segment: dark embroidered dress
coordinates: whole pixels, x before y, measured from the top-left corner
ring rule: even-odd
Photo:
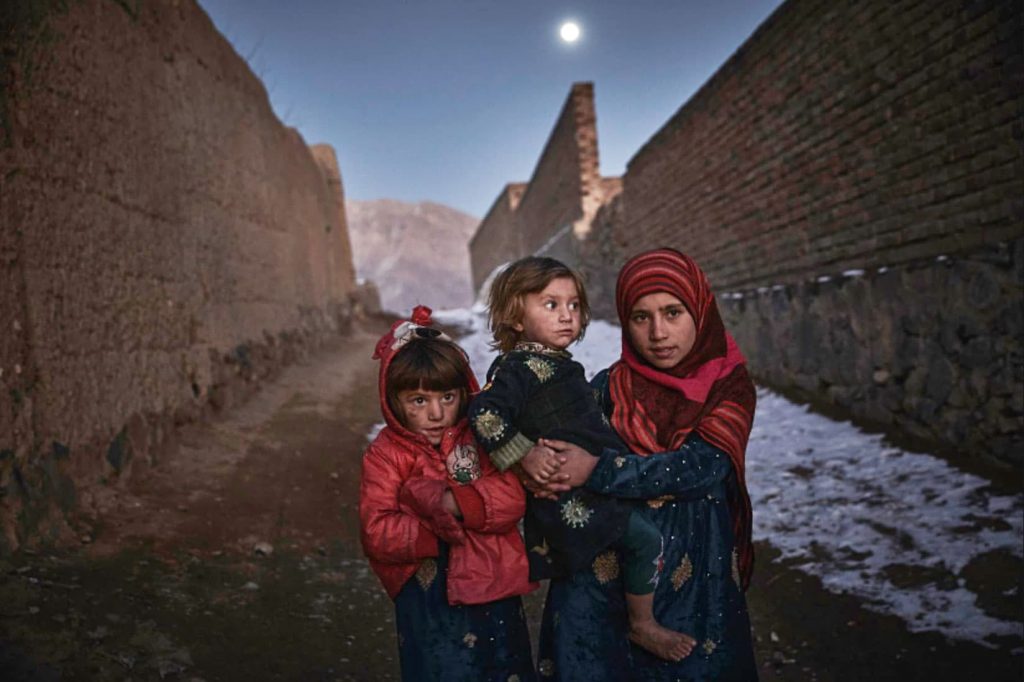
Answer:
[[[728,498],[737,481],[729,456],[693,432],[678,451],[639,456],[605,453],[586,484],[591,491],[641,502],[640,511],[659,528],[665,540],[664,572],[655,592],[655,618],[665,627],[690,634],[698,641],[695,650],[679,663],[666,662],[637,647],[631,647],[625,635],[628,625],[618,553],[611,551],[600,554],[591,565],[566,578],[551,580],[541,631],[538,671],[541,680],[608,682],[626,680],[659,681],[663,680],[751,682],[758,679],[745,600],[741,589]],[[607,371],[596,376],[593,383],[607,401]]]
[[[535,679],[528,631],[520,597],[511,597],[484,604],[456,606],[449,605],[447,594],[448,544],[440,543],[440,555],[435,559],[425,559],[413,578],[407,581],[395,599],[395,608],[402,679],[411,681],[510,682],[528,682]]]
[[[626,447],[611,428],[584,374],[583,367],[564,351],[541,350],[540,344],[523,344],[517,349],[498,357],[488,371],[488,383],[470,404],[469,419],[479,442],[489,453],[492,461],[503,470],[517,462],[540,437],[572,442],[597,456],[607,449],[624,452]],[[569,575],[589,564],[597,554],[619,539],[625,532],[633,507],[629,502],[598,494],[585,488],[578,488],[558,496],[558,500],[547,500],[528,495],[524,532],[532,581]],[[522,350],[523,345],[538,350]]]

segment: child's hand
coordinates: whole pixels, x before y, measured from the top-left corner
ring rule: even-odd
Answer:
[[[547,484],[550,478],[557,473],[561,465],[561,461],[550,448],[537,444],[519,462],[522,468],[534,482],[542,486]]]
[[[525,472],[518,462],[511,469],[525,489],[536,497],[544,499],[557,500],[558,494],[539,484]]]
[[[564,441],[540,439],[537,446],[542,445],[548,450],[561,462],[559,472],[558,481],[569,488],[582,486],[590,476],[600,459],[578,446]],[[560,488],[549,483],[548,488]]]

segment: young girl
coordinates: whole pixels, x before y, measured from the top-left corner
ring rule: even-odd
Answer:
[[[495,337],[494,346],[502,352],[489,369],[487,386],[470,402],[470,421],[479,441],[499,468],[519,467],[525,475],[543,486],[559,469],[559,461],[551,450],[537,443],[541,437],[572,442],[596,456],[609,449],[624,453],[628,450],[609,425],[586,380],[582,366],[573,360],[565,348],[582,337],[589,320],[589,309],[580,276],[559,261],[550,258],[528,257],[513,263],[493,280],[489,298],[490,327]],[[657,529],[625,501],[576,488],[553,500],[530,496],[527,506],[525,529],[531,580],[568,576],[589,565],[606,581],[617,577],[619,569],[614,553],[600,554],[607,549],[618,549],[624,557],[622,570],[630,625],[629,639],[659,657],[677,662],[689,654],[695,642],[688,635],[662,627],[653,617],[653,597],[661,566],[662,538]]]
[[[499,472],[477,448],[464,416],[469,394],[478,389],[464,353],[448,337],[429,327],[431,309],[419,305],[410,320],[397,322],[378,343],[374,357],[381,360],[379,383],[381,407],[387,425],[368,448],[363,459],[360,502],[362,545],[372,567],[395,604],[402,680],[534,680],[528,632],[520,597],[537,586],[530,583],[524,545],[516,526],[524,511],[525,496],[515,475]]]

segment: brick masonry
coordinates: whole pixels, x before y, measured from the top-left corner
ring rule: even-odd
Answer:
[[[594,216],[606,199],[606,193],[619,187],[616,178],[600,177],[593,84],[584,82],[573,85],[529,182],[508,184],[497,198],[470,241],[470,251],[474,286],[478,288],[495,267],[520,257],[537,253],[571,260],[575,258],[576,244],[589,230]]]
[[[92,504],[92,489],[99,481],[123,481],[133,467],[148,463],[174,449],[176,425],[231,406],[278,368],[318,345],[347,325],[355,284],[339,165],[329,146],[308,147],[295,130],[284,127],[272,112],[264,87],[193,0],[139,4],[135,15],[110,0],[81,0],[49,15],[44,50],[29,51],[24,44],[5,44],[4,102],[10,115],[10,137],[0,153],[0,290],[0,384],[0,550],[15,548],[29,538],[55,538],[67,533],[66,512]]]
[[[1024,48],[1021,3],[1005,0],[974,2],[839,2],[787,0],[630,161],[619,193],[609,192],[586,230],[577,230],[574,248],[563,248],[586,273],[597,312],[611,317],[615,273],[626,257],[665,244],[692,254],[708,273],[729,323],[760,382],[837,406],[853,416],[971,456],[992,456],[1022,466],[1021,240],[1024,236]],[[562,225],[548,220],[548,235],[556,235]]]

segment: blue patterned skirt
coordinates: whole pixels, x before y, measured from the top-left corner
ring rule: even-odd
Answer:
[[[453,606],[448,603],[446,591],[448,558],[448,547],[442,542],[440,557],[424,560],[419,570],[402,588],[395,600],[396,620],[402,676],[402,681],[530,682],[535,680],[527,625],[521,599],[512,597],[481,605]]]

